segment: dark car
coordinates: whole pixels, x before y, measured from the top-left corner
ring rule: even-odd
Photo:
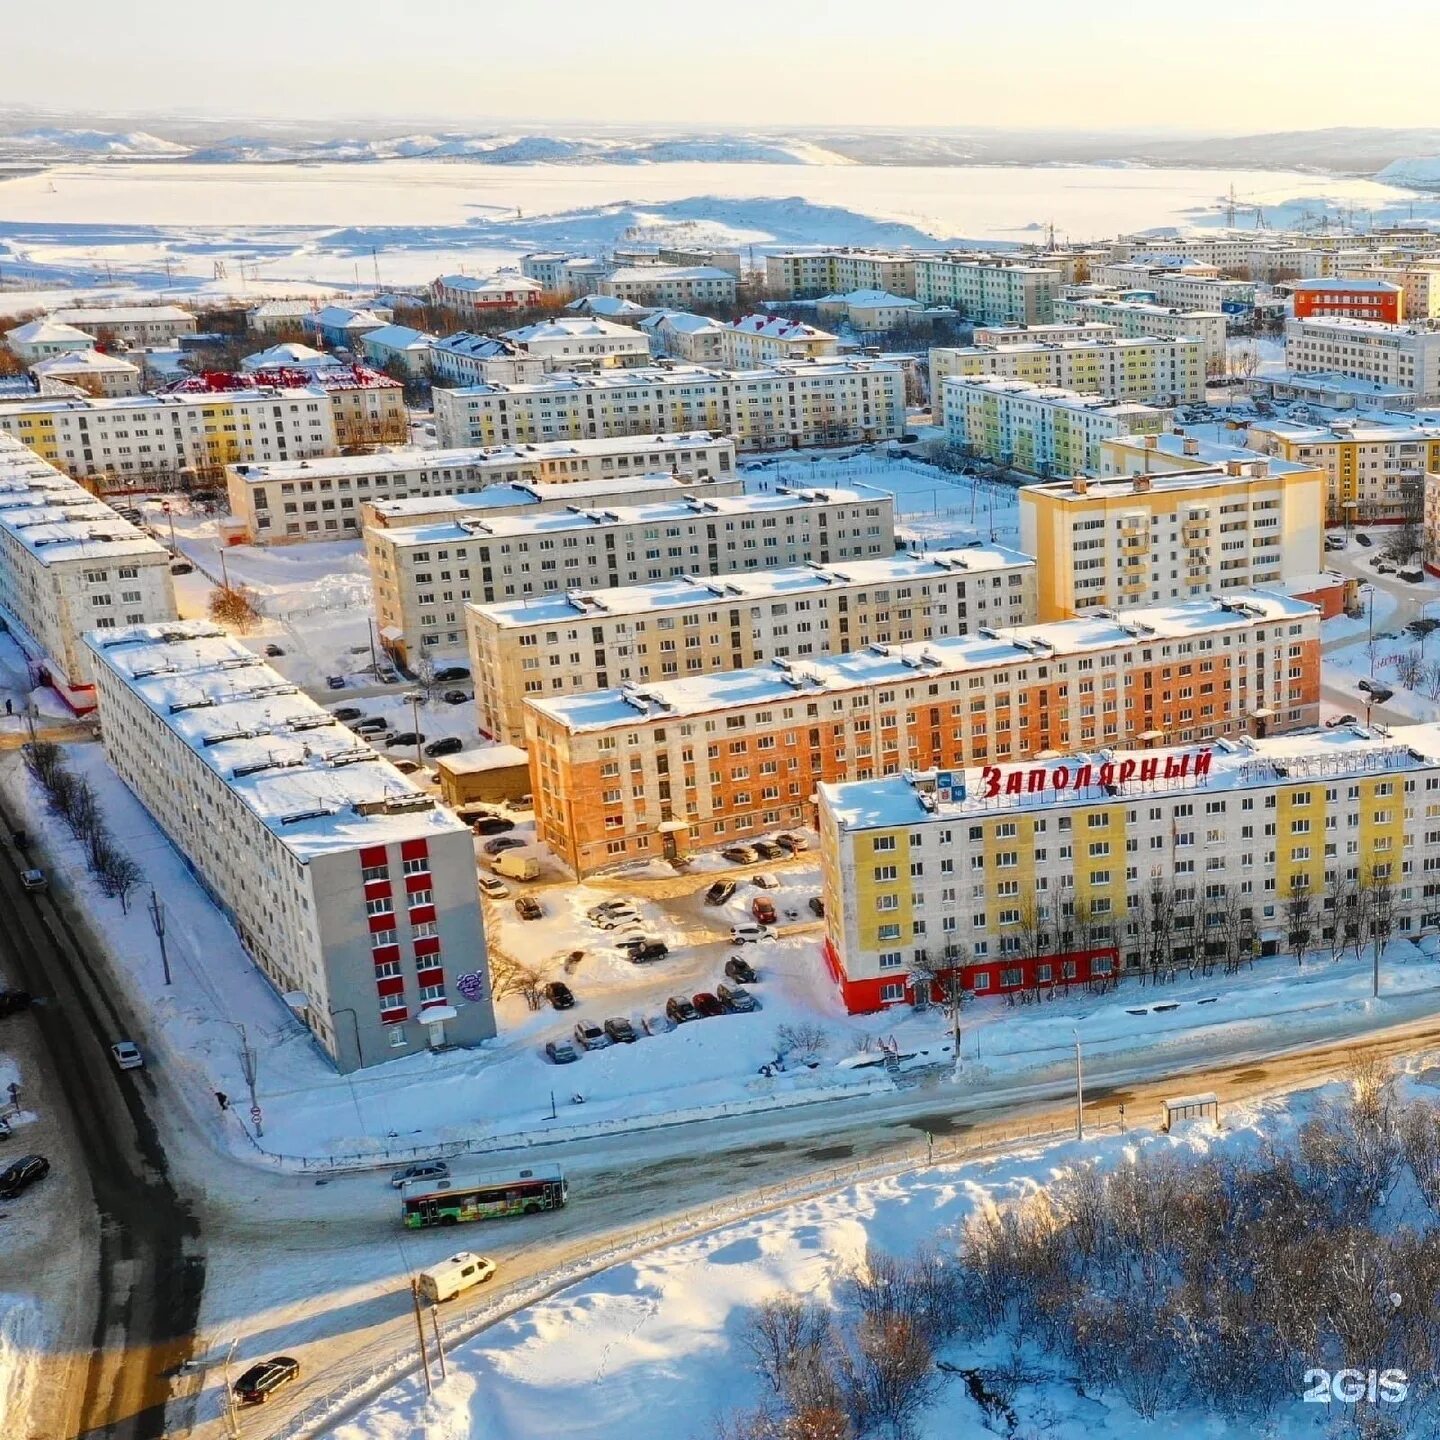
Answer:
[[[1363,547],[1370,547],[1373,543],[1370,537],[1363,533],[1357,533],[1353,536],[1357,544]]]
[[[377,733],[382,732],[387,728],[387,723],[382,717],[362,716],[351,723],[350,728],[361,734]]]
[[[448,690],[443,693],[442,698],[445,703],[454,705],[466,703],[470,697],[465,691],[457,690]]]
[[[718,880],[711,885],[705,893],[704,900],[707,905],[719,905],[724,903],[734,895],[736,888],[736,882],[729,880]]]
[[[544,993],[547,999],[554,1009],[559,1010],[573,1008],[576,1002],[572,991],[565,983],[557,981],[553,981],[546,984],[544,988]]]
[[[264,652],[267,657],[275,658],[284,656],[285,652],[283,648],[273,642],[266,644]]]
[[[444,682],[462,681],[470,678],[470,671],[468,667],[463,665],[450,665],[437,668],[434,673],[434,677],[437,681]]]
[[[13,1163],[0,1173],[0,1199],[14,1199],[31,1186],[47,1176],[50,1170],[50,1163],[43,1155],[32,1154],[23,1157]]]
[[[532,896],[523,895],[516,898],[515,902],[515,908],[520,919],[526,921],[539,919],[544,914],[540,905]]]
[[[762,859],[771,860],[783,858],[786,852],[781,846],[773,842],[765,840],[756,840],[750,844],[757,856]]]
[[[545,1047],[545,1053],[548,1059],[556,1064],[566,1064],[576,1062],[579,1057],[574,1045],[566,1041],[549,1041]]]
[[[627,948],[629,958],[636,963],[646,963],[662,959],[668,956],[668,946],[665,942],[657,940],[646,940],[637,946]]]
[[[482,848],[485,853],[492,856],[497,855],[507,850],[519,848],[524,848],[526,842],[514,837],[502,836],[487,841]]]
[[[758,972],[747,962],[739,956],[733,956],[725,963],[724,972],[727,978],[741,985],[751,985],[759,983]]]
[[[758,1009],[758,1003],[744,987],[732,987],[721,984],[717,987],[716,996],[725,1009],[737,1013],[749,1013]]]
[[[471,827],[476,835],[489,836],[506,833],[514,829],[514,822],[499,816],[483,815],[474,819],[471,823]]]
[[[363,713],[359,708],[351,706],[342,706],[330,712],[336,720],[342,722],[352,722],[363,718]]]
[[[233,1391],[235,1398],[243,1403],[263,1403],[276,1391],[296,1379],[300,1372],[299,1362],[292,1357],[278,1356],[254,1365],[244,1372],[234,1384]]]
[[[460,738],[451,736],[434,740],[424,747],[426,755],[432,758],[436,758],[457,753],[463,749],[463,742]]]
[[[414,746],[423,742],[425,737],[423,733],[413,732],[399,732],[391,737],[388,743],[392,747]]]
[[[613,1017],[606,1020],[603,1027],[605,1032],[614,1043],[635,1043],[637,1036],[629,1019],[622,1017]]]
[[[170,570],[173,575],[185,575],[193,573],[194,567],[190,562],[177,560],[172,562],[170,566]]]
[[[1357,717],[1352,714],[1344,714],[1332,717],[1325,722],[1326,728],[1334,729],[1344,726],[1358,723]]]
[[[33,998],[28,992],[21,990],[5,990],[0,992],[0,1017],[11,1015],[28,1009],[33,1002]]]
[[[345,677],[340,675],[329,675],[326,680],[327,687],[332,690],[339,690],[345,688],[346,682]]]
[[[666,1004],[665,1011],[667,1018],[677,1025],[698,1019],[698,1013],[693,1003],[688,999],[682,996],[676,996],[669,999]]]
[[[394,768],[403,774],[414,774],[423,768],[413,760],[406,758],[398,758],[391,762]]]
[[[692,1003],[697,1013],[702,1017],[713,1017],[723,1015],[725,1011],[725,1007],[714,993],[707,992],[699,992],[692,996]]]
[[[825,914],[825,904],[823,898],[819,896],[811,896],[807,902],[810,910],[816,917],[823,918]]]

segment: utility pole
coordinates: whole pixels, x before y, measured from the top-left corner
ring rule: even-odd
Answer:
[[[166,930],[166,917],[163,903],[159,901],[157,893],[152,886],[149,909],[151,923],[158,940],[165,985],[170,987],[172,980],[165,938]]]
[[[445,1358],[438,1325],[438,1305],[432,1304],[430,1310],[432,1325],[440,1372],[440,1378],[443,1383],[447,1378],[447,1371]]]
[[[417,1339],[422,1366],[424,1371],[427,1395],[433,1394],[433,1384],[430,1370],[428,1353],[424,1333],[418,1282],[412,1277],[411,1286],[414,1315],[417,1329]]]
[[[227,1430],[233,1440],[238,1440],[239,1432],[238,1421],[235,1413],[234,1394],[230,1377],[230,1363],[238,1343],[238,1337],[231,1340],[222,1365],[222,1371],[226,1404]]]
[[[1081,1043],[1077,1031],[1073,1031],[1075,1047],[1076,1065],[1076,1140],[1083,1140],[1083,1077]]]
[[[417,769],[423,769],[423,763],[418,714],[418,709],[421,697],[418,691],[413,691],[402,697],[410,702],[412,710],[412,733],[416,735],[415,746],[415,760]]]
[[[228,591],[231,587],[228,577],[228,570],[226,560],[225,547],[222,542],[219,552],[220,568],[221,566],[223,588]]]

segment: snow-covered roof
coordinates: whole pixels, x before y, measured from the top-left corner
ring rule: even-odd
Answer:
[[[569,302],[565,308],[572,311],[591,314],[612,319],[626,319],[637,320],[651,313],[650,309],[626,298],[600,295],[588,295]]]
[[[1406,324],[1394,324],[1380,321],[1342,316],[1311,316],[1293,317],[1287,321],[1287,331],[1293,327],[1297,330],[1310,328],[1340,332],[1360,334],[1376,338],[1392,337],[1396,339],[1423,336],[1434,337],[1440,344],[1440,331],[1421,326]]]
[[[724,323],[711,317],[676,311],[658,312],[643,324],[645,329],[667,329],[691,335],[712,334],[720,335],[728,328]]]
[[[1001,354],[1049,353],[1053,352],[1074,353],[1102,350],[1129,350],[1155,346],[1171,347],[1201,343],[1198,337],[1171,336],[1167,337],[1146,336],[1140,337],[1119,336],[1112,333],[1108,335],[1069,338],[1028,340],[1000,345],[983,344],[966,347],[954,347],[949,352],[959,357]]]
[[[1039,385],[1032,382],[994,374],[946,375],[941,384],[948,389],[956,387],[999,394],[1021,396],[1034,401],[1066,409],[1079,410],[1124,418],[1128,416],[1159,415],[1162,411],[1139,402],[1112,400],[1098,395],[1083,394],[1060,387]]]
[[[1179,316],[1197,319],[1222,320],[1226,318],[1223,311],[1192,310],[1179,307],[1162,305],[1152,301],[1128,300],[1106,295],[1074,295],[1062,297],[1063,301],[1086,307],[1110,309],[1136,314]]]
[[[314,301],[307,299],[281,299],[266,301],[250,309],[247,313],[251,319],[280,318],[299,318],[311,316],[317,310]]]
[[[139,367],[124,358],[89,349],[72,351],[42,359],[29,367],[32,373],[36,375],[109,372],[139,374]]]
[[[920,308],[921,302],[914,298],[899,296],[882,290],[868,289],[858,289],[853,291],[840,294],[833,294],[822,297],[819,303],[842,304],[859,308],[887,307]]]
[[[306,369],[331,367],[340,364],[334,356],[298,342],[289,342],[275,345],[243,357],[241,362],[242,368],[248,371],[278,368]]]
[[[660,266],[623,267],[613,271],[608,278],[613,282],[624,283],[652,283],[658,281],[691,280],[720,280],[734,282],[736,277],[732,272],[714,266]]]
[[[440,287],[472,293],[492,293],[515,292],[542,293],[544,288],[541,283],[514,272],[501,271],[490,277],[478,278],[457,274],[441,276],[435,283]]]
[[[776,661],[766,666],[548,698],[527,698],[528,705],[571,731],[602,729],[738,707],[862,690],[881,684],[905,685],[1043,659],[1087,654],[1247,629],[1257,624],[1319,617],[1316,607],[1271,590],[1227,592],[1224,598],[1132,609],[967,636],[953,636],[900,645],[871,645],[860,651]],[[716,583],[738,578],[724,575]]]
[[[1386,294],[1400,294],[1403,287],[1381,279],[1328,277],[1305,279],[1289,282],[1290,288],[1297,292],[1356,292]]]
[[[474,606],[497,626],[514,629],[571,621],[582,616],[619,616],[690,607],[702,607],[889,584],[927,583],[1003,569],[1034,567],[1032,557],[991,543],[919,555],[903,554],[837,563],[813,563],[769,570],[727,572],[714,576],[686,575],[644,584],[587,591],[551,592],[520,600]]]
[[[374,513],[385,526],[404,526],[408,517],[451,511],[459,518],[470,512],[482,516],[486,513],[512,509],[521,511],[534,506],[582,505],[597,496],[612,496],[621,491],[642,504],[705,488],[705,482],[682,480],[666,471],[648,474],[630,474],[570,483],[533,481],[493,484],[479,490],[455,494],[416,496],[371,502]]]
[[[355,309],[343,306],[329,305],[314,313],[312,323],[316,328],[335,329],[377,329],[388,323],[383,317],[368,309]]]
[[[473,359],[487,359],[523,357],[525,353],[522,348],[511,341],[498,337],[470,332],[458,332],[451,335],[431,342],[430,349]]]
[[[108,324],[182,321],[195,319],[189,312],[175,305],[154,305],[156,306],[73,307],[57,309],[48,317],[59,324],[103,327]]]
[[[728,327],[733,332],[750,336],[789,342],[817,340],[834,340],[833,335],[814,326],[781,316],[754,313],[743,317]]]
[[[395,351],[428,350],[438,337],[408,326],[396,324],[386,324],[377,329],[368,331],[362,338],[362,345],[379,347]]]
[[[523,346],[537,341],[604,338],[642,340],[642,336],[635,329],[600,318],[582,318],[560,317],[504,332],[502,337]]]
[[[463,830],[461,822],[382,758],[372,748],[239,641],[207,621],[181,621],[92,632],[85,639],[99,661],[208,767],[264,826],[303,863],[328,854]]]
[[[51,318],[43,317],[6,331],[6,338],[13,344],[62,343],[81,342],[92,346],[96,337],[72,325],[58,322]]]
[[[498,769],[528,767],[528,753],[519,747],[505,744],[495,744],[441,758],[436,761],[437,769],[457,775],[484,773]]]
[[[658,385],[678,385],[788,376],[817,376],[867,373],[872,371],[899,372],[897,361],[862,358],[826,357],[813,360],[777,360],[755,369],[739,371],[696,365],[655,366],[582,373],[567,371],[554,371],[534,382],[480,384],[456,388],[449,393],[456,397],[496,394],[549,393],[595,389],[613,390]],[[998,377],[959,377],[965,379]]]
[[[1120,436],[1110,443],[1143,449],[1154,454],[1192,463],[1189,472],[1178,471],[1172,476],[1151,476],[1153,480],[1174,480],[1177,487],[1182,488],[1211,469],[1222,472],[1227,465],[1237,463],[1249,469],[1259,462],[1268,463],[1268,474],[1283,475],[1312,470],[1316,467],[1265,455],[1240,443],[1231,444],[1211,439],[1196,431],[1201,427],[1187,427],[1184,433],[1137,434]],[[1116,476],[1091,481],[1092,486],[1133,481],[1134,476]],[[1069,481],[1059,482],[1043,482],[1034,488],[1046,489],[1055,484],[1070,485]]]
[[[1116,751],[1032,759],[997,767],[1002,777],[1002,793],[987,798],[982,766],[949,772],[965,782],[965,799],[942,799],[935,791],[935,772],[899,774],[871,780],[819,784],[820,800],[845,830],[885,829],[971,819],[1018,810],[1108,804],[1141,795],[1185,801],[1219,792],[1270,789],[1286,783],[1301,785],[1350,776],[1376,778],[1440,766],[1440,724],[1394,726],[1387,735],[1355,726],[1237,741],[1225,739],[1146,751]],[[1186,775],[1193,774],[1195,757],[1206,756],[1207,772],[1197,779],[1158,790],[1154,781],[1140,779],[1141,764],[1156,764],[1163,775],[1168,761],[1175,770],[1187,756]],[[1005,794],[1003,776],[1018,771],[1027,775],[1021,794]],[[1072,782],[1087,764],[1095,783],[1077,790]],[[1097,782],[1101,764],[1111,766],[1111,790]],[[1030,771],[1045,771],[1045,784],[1028,784]],[[1117,776],[1129,764],[1128,779],[1122,783]]]

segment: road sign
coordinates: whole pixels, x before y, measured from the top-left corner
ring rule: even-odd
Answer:
[[[262,1123],[263,1117],[261,1109],[258,1105],[252,1105],[250,1112],[250,1116],[254,1124],[258,1126]]]

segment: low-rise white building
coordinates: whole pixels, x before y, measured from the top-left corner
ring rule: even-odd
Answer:
[[[85,632],[171,619],[177,614],[168,552],[115,511],[12,438],[0,434],[0,618],[29,661],[33,683],[51,683],[73,709],[88,712],[95,704],[89,652],[83,642]]]
[[[41,318],[13,328],[6,332],[6,341],[13,354],[27,364],[56,356],[94,349],[96,342],[95,336],[72,325],[58,323],[54,319]]]
[[[341,367],[341,362],[332,354],[299,342],[282,342],[242,357],[241,370],[248,373],[259,371],[282,370],[310,372],[330,370]]]
[[[736,299],[737,279],[730,271],[711,266],[655,266],[618,268],[597,282],[598,293],[632,301],[638,304],[672,306],[685,310],[697,305],[733,305]]]
[[[87,394],[98,397],[138,395],[141,391],[141,370],[139,366],[119,356],[106,354],[93,350],[83,350],[54,355],[31,365],[30,370],[42,394],[53,393],[56,384],[77,387]]]
[[[406,325],[390,324],[377,329],[369,331],[360,338],[360,351],[367,362],[380,367],[393,367],[411,376],[420,376],[429,373],[431,349],[438,337]]]
[[[159,825],[230,922],[249,956],[341,1071],[351,1071],[427,1047],[478,1044],[496,1034],[470,829],[236,639],[206,622],[186,621],[91,633],[89,641],[104,718],[104,744],[111,764]]]
[[[318,307],[313,299],[280,299],[263,302],[246,312],[246,328],[259,335],[269,335],[288,330],[292,331],[305,329],[307,320],[312,316]]]
[[[50,320],[58,324],[75,326],[105,341],[122,340],[133,346],[171,344],[182,336],[194,334],[197,328],[195,317],[178,306],[160,305],[74,307],[58,309],[50,313]]]
[[[849,292],[825,295],[816,300],[816,308],[819,316],[824,319],[846,321],[856,330],[864,332],[881,332],[910,327],[920,323],[920,316],[931,313],[919,300],[881,290],[857,290]]]
[[[436,381],[460,386],[482,384],[522,384],[540,380],[549,368],[544,358],[530,353],[514,342],[502,338],[470,332],[459,332],[432,342],[429,348],[430,369]]]
[[[641,322],[640,328],[649,338],[652,351],[658,356],[667,356],[697,365],[724,363],[727,328],[724,323],[707,316],[665,310],[657,312]]]
[[[503,333],[502,338],[543,359],[547,369],[567,370],[590,365],[604,367],[642,364],[651,357],[648,338],[639,330],[605,320],[567,316],[540,322]]]

